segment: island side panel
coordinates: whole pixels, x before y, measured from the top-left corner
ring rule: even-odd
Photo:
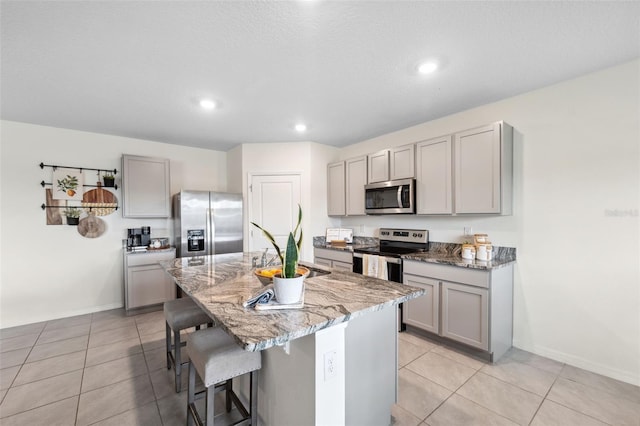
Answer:
[[[352,319],[346,329],[346,381],[345,385],[346,397],[346,424],[352,426],[370,426],[381,425],[388,426],[391,422],[391,407],[396,402],[398,365],[397,354],[397,308],[396,305]]]

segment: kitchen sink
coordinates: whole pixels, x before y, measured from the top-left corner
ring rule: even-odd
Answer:
[[[309,269],[310,273],[307,277],[309,278],[326,275],[332,273],[329,271],[302,265],[306,268]]]

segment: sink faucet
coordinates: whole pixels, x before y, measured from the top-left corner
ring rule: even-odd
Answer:
[[[252,267],[265,267],[269,266],[279,257],[276,253],[271,259],[267,260],[267,254],[268,248],[266,248],[262,254],[262,255],[259,262],[258,260],[258,256],[254,256],[252,259]]]

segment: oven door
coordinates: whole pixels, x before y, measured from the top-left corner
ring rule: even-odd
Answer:
[[[393,282],[402,283],[402,258],[387,257],[381,256],[386,260],[387,266],[387,275],[386,279]],[[353,256],[353,267],[352,271],[355,273],[363,274],[363,254],[355,252]]]
[[[365,185],[365,214],[411,214],[415,213],[415,190],[414,179],[399,180]]]

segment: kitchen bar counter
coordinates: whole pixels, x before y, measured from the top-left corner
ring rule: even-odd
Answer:
[[[180,258],[170,261],[161,262],[161,266],[172,276],[183,292],[190,296],[203,308],[233,337],[247,350],[253,351],[265,349],[310,334],[327,327],[416,298],[424,294],[424,290],[335,269],[328,275],[312,277],[305,280],[304,308],[296,310],[258,311],[242,307],[242,303],[264,288],[252,271],[251,260],[257,253],[238,253],[192,258]]]
[[[345,425],[349,424],[386,425],[391,424],[391,407],[396,402],[398,373],[397,344],[397,304],[423,295],[425,290],[334,269],[327,275],[307,277],[304,308],[295,310],[259,311],[241,306],[244,301],[264,288],[254,275],[251,260],[257,253],[240,253],[178,259],[160,263],[187,295],[192,297],[223,329],[248,351],[261,351],[262,367],[259,372],[258,411],[261,425],[309,425],[316,424]],[[248,380],[242,376],[234,386],[246,400],[248,393]]]

